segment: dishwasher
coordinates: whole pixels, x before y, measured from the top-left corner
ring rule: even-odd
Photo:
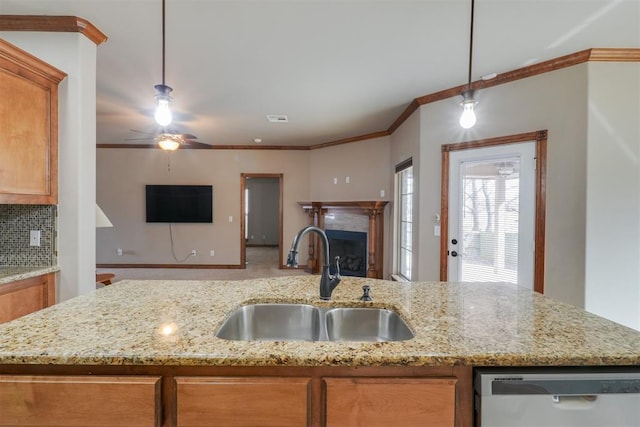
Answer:
[[[480,427],[587,427],[591,426],[604,427],[640,427],[640,372],[631,372],[578,369],[556,370],[532,369],[476,369],[474,381],[475,401],[475,426]]]

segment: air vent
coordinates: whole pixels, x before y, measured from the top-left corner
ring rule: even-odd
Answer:
[[[267,120],[272,123],[288,123],[288,117],[285,115],[267,115]]]

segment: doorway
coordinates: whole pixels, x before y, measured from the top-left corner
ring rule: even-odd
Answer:
[[[282,268],[282,229],[283,221],[282,214],[283,210],[282,203],[282,174],[246,174],[242,173],[241,178],[241,268],[254,267],[261,267]]]
[[[546,168],[546,131],[534,133],[495,139],[443,146],[443,172],[441,258],[441,280],[473,282],[505,282],[527,287],[543,293],[544,253],[544,200]]]

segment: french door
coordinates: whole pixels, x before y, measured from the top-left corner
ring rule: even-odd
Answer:
[[[449,281],[482,282],[507,282],[534,289],[534,262],[536,211],[536,172],[535,167],[536,141],[508,144],[449,152],[447,272]]]

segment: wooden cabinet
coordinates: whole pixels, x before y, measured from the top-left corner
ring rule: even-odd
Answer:
[[[148,366],[18,365],[0,365],[0,426],[8,425],[145,426],[179,427],[218,426],[302,427],[347,426],[442,426],[469,427],[473,425],[472,367],[362,367],[330,366],[302,367],[288,366],[176,366],[166,365]]]
[[[50,273],[43,275],[34,277],[0,285],[0,323],[6,322],[41,309],[49,306],[55,304],[55,273]]]
[[[308,411],[310,378],[246,377],[176,377],[177,397],[177,426],[259,426],[264,427],[275,426],[284,427],[304,426],[308,425],[309,416]]]
[[[326,400],[326,427],[351,426],[389,426],[396,425],[405,427],[414,426],[455,426],[455,414],[456,378],[325,378]]]
[[[0,425],[23,426],[82,426],[86,427],[99,426],[161,426],[160,377],[121,376],[48,376],[0,375]]]
[[[0,39],[0,118],[0,204],[57,204],[58,114],[58,84],[65,77],[64,73],[16,47]]]

